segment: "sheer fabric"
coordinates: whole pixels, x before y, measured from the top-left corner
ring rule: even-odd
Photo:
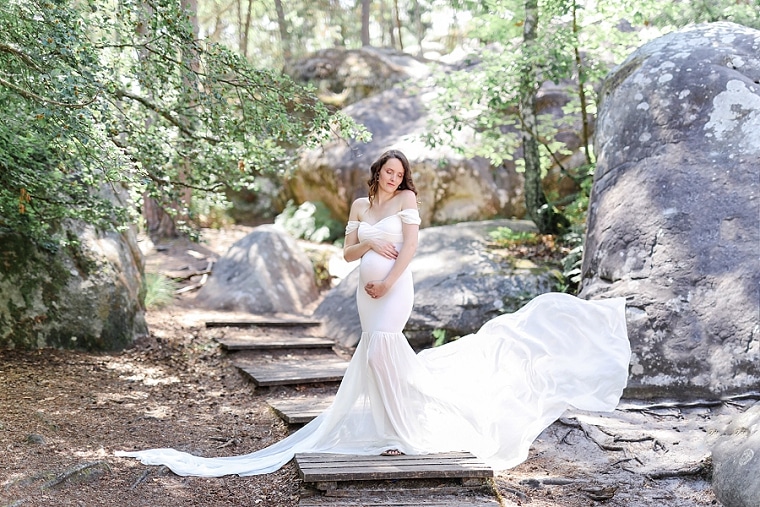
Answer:
[[[478,332],[442,346],[415,353],[401,333],[413,306],[412,276],[408,269],[383,298],[371,299],[362,288],[366,282],[383,278],[394,262],[370,251],[362,257],[357,298],[363,333],[331,407],[308,424],[276,444],[247,455],[218,458],[202,458],[171,449],[154,449],[116,454],[135,457],[147,465],[165,465],[179,475],[210,476],[264,474],[278,469],[299,452],[328,452],[354,454],[377,454],[391,447],[412,455],[447,451],[469,451],[499,470],[513,467],[526,459],[533,440],[569,407],[598,411],[614,410],[626,385],[630,352],[625,323],[625,299],[585,301],[563,293],[542,294],[513,314],[504,314],[486,323]],[[405,210],[373,224],[351,221],[346,228],[347,234],[357,229],[361,241],[374,236],[402,246],[402,222],[419,224],[418,210]]]

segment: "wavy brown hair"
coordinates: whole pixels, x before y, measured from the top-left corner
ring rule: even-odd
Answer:
[[[404,170],[404,176],[402,181],[397,190],[404,190],[409,189],[417,196],[417,191],[414,184],[410,167],[408,160],[404,154],[397,150],[388,150],[379,157],[371,166],[371,176],[368,181],[369,189],[369,201],[371,206],[377,193],[379,181],[379,175],[380,171],[387,161],[394,158],[400,161]]]

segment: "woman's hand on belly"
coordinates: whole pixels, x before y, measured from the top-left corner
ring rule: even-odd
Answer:
[[[373,239],[370,243],[371,249],[375,252],[384,257],[390,259],[396,259],[398,255],[398,251],[393,243],[379,239]]]
[[[369,281],[365,286],[365,290],[368,295],[374,299],[380,298],[384,296],[390,288],[386,282],[382,280]]]

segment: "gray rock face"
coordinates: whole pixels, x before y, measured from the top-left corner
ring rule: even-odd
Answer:
[[[755,404],[729,424],[712,449],[713,467],[712,486],[716,496],[724,507],[755,507],[760,505],[760,440],[760,404]]]
[[[80,246],[69,246],[52,251],[45,251],[24,239],[13,235],[0,235],[0,347],[29,349],[50,347],[59,348],[78,348],[92,350],[119,350],[131,345],[137,336],[147,333],[143,303],[143,259],[133,232],[118,233],[98,233],[91,227],[78,223],[69,223],[66,227],[68,235],[78,239]]]
[[[307,255],[300,249],[296,241],[278,226],[264,225],[256,228],[249,234],[235,243],[214,267],[212,275],[197,295],[195,301],[197,305],[211,310],[242,311],[257,314],[286,313],[299,314],[304,312],[304,308],[318,297],[313,266]]]
[[[487,160],[480,158],[466,158],[447,147],[429,148],[420,138],[428,131],[427,94],[413,92],[398,86],[345,108],[344,112],[366,127],[374,135],[370,143],[335,142],[323,149],[308,151],[301,159],[298,170],[288,184],[289,190],[298,202],[309,201],[323,201],[337,218],[346,221],[352,201],[366,195],[371,163],[390,147],[401,150],[409,159],[421,203],[420,214],[425,225],[484,219],[496,216],[521,216],[525,213],[522,201],[522,178],[514,170],[494,169]]]
[[[546,268],[532,267],[512,268],[487,249],[488,232],[500,226],[507,226],[515,230],[532,230],[532,223],[507,220],[495,220],[425,228],[420,231],[418,250],[411,264],[415,288],[415,299],[412,314],[404,332],[413,347],[419,349],[430,346],[434,339],[432,333],[434,329],[443,329],[449,338],[465,335],[476,331],[488,320],[499,314],[516,310],[537,295],[551,291],[557,280],[557,274]],[[347,347],[354,347],[362,334],[355,298],[358,282],[358,268],[327,294],[313,315],[325,321],[326,335]]]
[[[640,48],[605,80],[596,134],[597,168],[588,219],[581,297],[630,296],[628,322],[633,351],[628,396],[714,396],[745,391],[760,387],[760,271],[757,260],[760,228],[760,32],[730,23],[718,23],[692,27],[663,37]]]

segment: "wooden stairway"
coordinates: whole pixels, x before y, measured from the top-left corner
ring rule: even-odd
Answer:
[[[340,382],[349,362],[340,357],[333,351],[334,341],[315,334],[314,330],[321,322],[302,318],[253,318],[248,320],[237,319],[206,321],[206,328],[219,328],[219,335],[214,338],[225,351],[233,353],[233,364],[251,379],[257,387]]]
[[[315,453],[297,454],[294,460],[303,481],[299,507],[413,506],[432,507],[494,507],[500,505],[487,482],[493,476],[493,470],[468,453],[449,453],[418,456],[363,456]],[[224,319],[206,322],[207,328],[219,328],[219,334],[214,338],[233,359],[233,364],[259,387],[335,384],[341,381],[349,362],[335,353],[333,341],[319,335],[319,322],[301,318],[253,318],[249,319]],[[267,400],[277,415],[289,425],[306,424],[332,404],[334,391],[320,390],[316,396],[302,393]]]

